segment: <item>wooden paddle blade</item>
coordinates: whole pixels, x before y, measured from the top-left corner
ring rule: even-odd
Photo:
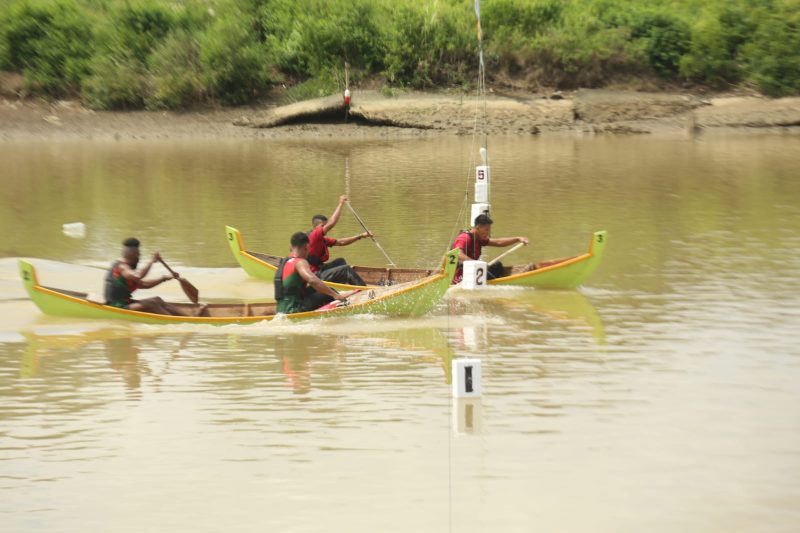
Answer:
[[[178,279],[184,292],[189,299],[193,303],[197,304],[199,300],[199,290],[187,280],[182,277]]]

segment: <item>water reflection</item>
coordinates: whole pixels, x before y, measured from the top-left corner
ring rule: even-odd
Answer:
[[[456,435],[481,434],[483,431],[483,407],[481,398],[453,398],[452,402],[453,430]]]
[[[767,516],[776,529],[790,530],[799,493],[797,440],[798,366],[797,348],[800,212],[797,136],[675,141],[642,138],[500,139],[492,146],[496,234],[528,234],[533,258],[565,256],[585,247],[585,235],[602,226],[615,236],[615,244],[587,285],[574,293],[499,289],[447,299],[435,314],[419,319],[376,319],[228,328],[120,327],[88,321],[44,318],[24,297],[13,259],[0,259],[0,512],[7,529],[86,530],[124,519],[128,530],[169,529],[177,515],[197,517],[187,527],[223,530],[241,517],[271,530],[303,529],[437,531],[452,487],[455,524],[465,531],[524,530],[533,515],[545,531],[670,529],[762,530]],[[396,142],[75,143],[0,145],[0,159],[10,171],[0,174],[0,252],[106,266],[110,247],[132,233],[170,255],[210,298],[259,297],[264,287],[233,267],[221,230],[226,223],[239,227],[259,250],[283,250],[287,235],[308,225],[307,215],[334,203],[344,186],[342,160],[350,156],[352,202],[394,260],[407,266],[428,266],[449,237],[470,169],[469,139],[435,138]],[[482,406],[453,405],[448,385],[451,359],[479,356],[485,372]],[[55,286],[101,289],[102,275],[60,265],[52,273]],[[353,263],[382,264],[379,250],[359,245],[344,254]],[[60,224],[81,220],[87,224],[86,240],[64,238]],[[346,214],[336,232],[359,232],[357,223]],[[162,287],[158,294],[180,297],[179,287]],[[208,511],[211,498],[229,514]],[[398,505],[413,505],[415,513],[398,513]],[[99,326],[103,331],[63,336]]]
[[[509,298],[496,298],[493,303],[506,307],[506,312],[530,312],[548,320],[564,324],[566,327],[589,331],[598,346],[606,345],[606,337],[602,319],[596,308],[589,299],[579,291],[531,290],[524,290]]]
[[[588,332],[598,346],[602,346],[607,343],[604,325],[599,312],[590,299],[579,290],[554,290],[514,288],[488,288],[477,291],[460,291],[451,294],[448,302],[450,314],[469,312],[478,313],[486,317],[499,316],[508,317],[509,320],[528,321],[535,319],[560,326],[576,332]],[[488,323],[480,322],[473,325],[457,328],[455,340],[456,345],[463,349],[478,350],[485,348],[489,343]]]
[[[179,334],[171,337],[177,341],[174,348],[165,349],[161,346],[163,339],[159,340],[152,334],[133,334],[129,330],[112,328],[95,330],[78,334],[44,335],[28,331],[21,332],[25,341],[19,368],[20,379],[46,378],[56,375],[62,376],[68,374],[70,370],[77,374],[80,370],[69,366],[76,362],[85,363],[85,360],[98,361],[97,356],[102,354],[115,375],[120,377],[126,389],[132,390],[141,389],[143,376],[149,377],[157,392],[165,376],[169,374],[172,362],[178,359],[180,351],[186,347],[191,334]],[[146,357],[141,357],[144,351],[163,355],[162,368],[154,372]]]
[[[450,364],[453,352],[445,336],[439,328],[403,328],[393,331],[366,331],[362,333],[352,333],[345,338],[290,335],[276,339],[276,353],[281,361],[281,370],[285,377],[286,382],[294,394],[306,394],[315,386],[329,387],[333,385],[342,385],[342,377],[338,369],[353,352],[369,354],[373,353],[382,357],[392,354],[404,354],[407,365],[434,365],[442,369],[444,383],[450,384]],[[323,368],[327,371],[322,374],[317,374],[312,384],[313,369]]]

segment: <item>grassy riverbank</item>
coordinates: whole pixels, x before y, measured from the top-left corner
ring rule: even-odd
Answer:
[[[476,36],[472,0],[184,0],[172,2],[149,0],[11,0],[0,5],[0,70],[24,75],[12,91],[56,97],[79,96],[86,105],[98,109],[177,109],[201,105],[238,105],[256,101],[277,85],[288,85],[287,100],[314,97],[341,89],[344,61],[350,62],[355,85],[422,89],[450,87],[469,89],[475,80]],[[685,84],[716,88],[749,87],[771,96],[800,94],[800,1],[786,0],[482,0],[482,18],[490,83],[522,89],[597,87],[621,83],[631,87],[670,88]]]

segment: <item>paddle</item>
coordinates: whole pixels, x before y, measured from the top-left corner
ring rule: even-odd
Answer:
[[[501,254],[492,260],[486,266],[490,266],[494,264],[507,255],[515,251],[521,247],[525,245],[525,243],[520,242],[514,246],[510,249]]]
[[[197,304],[199,300],[199,293],[198,289],[187,280],[183,277],[179,277],[167,264],[163,259],[159,258],[159,260],[172,276],[176,278],[179,282],[184,292],[189,299],[192,303]]]
[[[352,207],[347,200],[346,204],[361,226],[370,236],[372,240],[383,254],[386,258],[389,263],[392,267],[396,267],[396,265],[390,258],[386,252],[367,228],[362,220]]]

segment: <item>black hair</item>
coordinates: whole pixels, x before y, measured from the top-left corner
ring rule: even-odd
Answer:
[[[325,215],[319,214],[312,216],[312,226],[316,224],[317,221],[327,222],[328,218]]]
[[[488,215],[484,214],[480,214],[475,218],[474,222],[474,226],[485,225],[489,225],[493,224],[493,221]]]
[[[303,232],[297,232],[292,235],[290,243],[292,247],[296,247],[304,245],[309,243],[309,238],[307,234]]]
[[[139,240],[135,238],[128,238],[123,241],[123,246],[128,247],[135,248],[139,248],[140,244]]]

